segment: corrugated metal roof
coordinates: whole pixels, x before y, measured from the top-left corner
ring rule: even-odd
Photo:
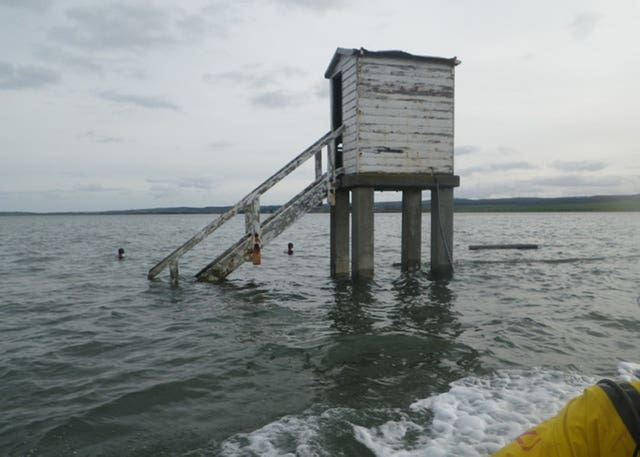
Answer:
[[[448,58],[429,56],[423,56],[411,54],[403,51],[396,50],[374,51],[370,51],[363,48],[358,49],[352,48],[337,48],[329,65],[325,73],[325,78],[329,78],[332,74],[333,70],[341,56],[345,56],[356,55],[385,58],[398,58],[410,60],[429,61],[439,63],[444,63],[453,66],[457,65],[461,63],[456,57]]]

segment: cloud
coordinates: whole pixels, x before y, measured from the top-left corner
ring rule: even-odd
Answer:
[[[507,177],[499,182],[488,180],[466,181],[457,192],[457,197],[468,198],[496,198],[519,197],[549,197],[604,194],[629,194],[634,192],[634,182],[629,177],[619,176],[594,176],[568,175],[542,176],[530,179],[511,179]]]
[[[229,149],[232,145],[232,143],[228,141],[224,140],[219,140],[214,142],[213,142],[208,145],[208,149],[215,150],[225,150]]]
[[[224,72],[212,73],[207,73],[203,75],[203,80],[209,84],[224,83],[242,84],[250,88],[262,88],[270,86],[278,87],[286,85],[293,77],[304,77],[307,73],[301,68],[290,66],[283,66],[276,69],[262,69],[255,65],[246,67],[241,70],[233,70]]]
[[[220,38],[226,36],[228,24],[222,20],[219,9],[211,16],[215,21],[210,20],[205,9],[195,14],[187,14],[175,20],[177,29],[180,33],[181,41],[198,40],[209,35],[214,35]]]
[[[76,192],[98,193],[105,192],[119,192],[125,189],[121,188],[106,187],[100,184],[78,184],[73,186],[73,191]]]
[[[188,177],[157,179],[146,179],[149,186],[148,192],[156,199],[165,199],[169,197],[173,198],[180,196],[188,198],[192,198],[198,195],[213,195],[212,191],[216,188],[215,183],[219,181],[211,177],[204,177]]]
[[[255,105],[273,109],[284,108],[301,105],[303,99],[301,95],[297,93],[278,90],[273,91],[268,91],[257,94],[251,97],[251,102]]]
[[[323,82],[318,82],[314,87],[313,91],[318,98],[323,99],[328,99],[330,95],[329,84],[325,81],[321,81]]]
[[[555,161],[552,165],[555,169],[566,172],[577,171],[598,171],[604,169],[608,165],[603,162],[597,161]]]
[[[177,182],[178,187],[185,189],[205,190],[209,190],[214,187],[212,178],[202,177],[185,177],[187,178],[182,178]]]
[[[126,67],[117,69],[116,68],[116,72],[120,75],[126,78],[140,80],[148,80],[149,76],[148,72],[145,68]]]
[[[51,0],[0,0],[0,6],[28,9],[36,11],[41,11],[49,9],[51,5]]]
[[[511,162],[499,163],[487,165],[487,169],[491,171],[506,171],[518,169],[531,169],[535,167],[529,163],[524,161],[519,161],[515,162]]]
[[[152,193],[162,195],[170,194],[180,190],[210,191],[217,187],[214,184],[220,180],[213,177],[201,176],[197,176],[195,177],[182,177],[174,179],[147,179],[147,182],[151,185],[149,189]]]
[[[516,162],[509,162],[489,164],[473,167],[465,169],[459,171],[460,175],[470,175],[478,172],[489,173],[498,171],[503,172],[503,171],[520,170],[526,170],[536,168],[528,162],[522,161],[518,161]]]
[[[576,15],[570,25],[572,33],[576,39],[583,40],[589,38],[594,32],[598,23],[599,23],[602,18],[602,14],[591,12],[583,12]]]
[[[500,154],[504,156],[508,155],[512,155],[516,153],[517,152],[516,149],[509,147],[503,146],[501,146],[497,148],[497,150]]]
[[[200,41],[210,36],[223,37],[232,22],[234,8],[220,3],[215,3],[193,11],[184,11],[177,6],[167,8],[149,3],[135,2],[116,2],[74,6],[66,9],[65,14],[68,23],[50,28],[49,35],[53,41],[82,51],[131,52],[137,54],[150,49],[176,45],[185,45]]]
[[[68,67],[72,67],[87,72],[98,74],[103,74],[103,69],[102,65],[96,63],[91,58],[73,53],[65,50],[59,47],[55,47],[46,45],[42,45],[35,48],[34,54],[41,59]]]
[[[75,7],[67,9],[66,14],[70,22],[69,26],[62,26],[54,27],[50,33],[52,38],[57,41],[74,47],[86,49],[124,50],[138,50],[149,47],[174,43],[178,40],[171,31],[170,18],[164,10],[149,5],[129,4],[118,3]]]
[[[502,181],[498,182],[492,181],[482,181],[476,184],[467,182],[463,182],[462,186],[456,191],[456,198],[502,198],[520,196],[530,196],[534,193],[529,189],[524,189],[522,185],[519,183],[511,181]]]
[[[69,24],[55,27],[50,30],[50,36],[55,41],[78,49],[89,50],[140,52],[150,48],[191,43],[209,36],[223,36],[228,26],[225,13],[228,9],[220,5],[206,7],[195,12],[185,12],[175,9],[146,4],[122,2],[118,3],[71,7],[65,11]]]
[[[462,146],[456,146],[454,150],[454,154],[459,156],[464,155],[466,155],[479,152],[480,151],[480,147],[472,145],[464,145]]]
[[[216,73],[207,73],[203,75],[203,80],[209,84],[226,83],[240,84],[246,86],[256,88],[262,88],[276,83],[275,79],[270,76],[248,71],[239,71],[231,71]]]
[[[611,176],[599,176],[595,177],[591,176],[575,175],[559,175],[561,176],[547,177],[539,177],[525,182],[532,185],[541,186],[570,187],[613,187],[618,185],[621,181],[619,177]]]
[[[82,136],[91,140],[97,143],[103,144],[120,143],[124,141],[124,139],[111,136],[107,136],[99,134],[93,131],[86,131]]]
[[[59,74],[54,71],[44,67],[32,65],[17,66],[4,62],[0,62],[0,89],[29,89],[38,88],[56,83],[60,80]]]
[[[124,104],[128,104],[150,109],[165,109],[177,111],[180,111],[180,107],[176,104],[163,98],[155,96],[145,96],[130,94],[126,94],[113,91],[102,91],[97,94],[100,98],[117,103]]]
[[[351,3],[345,0],[272,0],[272,3],[287,7],[296,7],[300,9],[307,9],[316,12],[324,12],[341,9]]]
[[[270,70],[261,69],[258,65],[245,66],[242,70],[236,70],[214,73],[207,73],[203,75],[203,80],[210,84],[218,84],[231,83],[245,88],[244,92],[249,94],[249,100],[252,104],[268,108],[280,108],[301,105],[307,100],[309,96],[303,96],[302,91],[296,92],[286,89],[291,86],[293,80],[307,75],[306,71],[298,67],[292,66],[283,66]],[[309,89],[307,93],[322,98],[328,97],[328,91],[321,90],[320,85],[315,85]]]

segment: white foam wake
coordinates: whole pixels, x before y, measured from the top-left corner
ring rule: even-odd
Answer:
[[[618,372],[621,379],[625,381],[635,380],[640,378],[640,364],[636,363],[628,362],[620,362],[618,365]]]
[[[556,413],[568,399],[580,393],[584,387],[595,382],[595,378],[552,371],[536,370],[521,371],[501,371],[489,378],[468,377],[452,383],[449,391],[413,403],[409,409],[414,413],[424,413],[416,417],[430,417],[430,422],[417,424],[412,416],[398,423],[390,422],[370,429],[354,425],[355,437],[377,456],[394,457],[424,456],[435,457],[445,456],[484,457],[491,454],[525,430]],[[399,430],[411,430],[417,427],[423,430],[418,441],[408,446],[406,435]]]
[[[469,377],[453,382],[447,392],[416,401],[405,410],[382,410],[360,411],[343,408],[326,409],[321,412],[309,411],[305,414],[286,416],[250,433],[235,435],[222,443],[216,456],[303,456],[316,457],[334,455],[337,450],[346,455],[342,446],[364,446],[377,457],[486,457],[531,427],[558,412],[569,399],[581,393],[584,388],[596,382],[599,377],[538,369],[526,370],[502,370],[489,377]],[[623,362],[618,365],[619,380],[639,379],[640,364]],[[379,423],[374,426],[364,426],[363,423]]]

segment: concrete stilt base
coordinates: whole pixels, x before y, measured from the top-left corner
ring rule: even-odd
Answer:
[[[352,278],[369,278],[373,277],[374,269],[374,216],[373,210],[374,196],[374,189],[371,187],[357,187],[352,190]]]
[[[421,266],[421,233],[422,209],[421,207],[422,193],[420,189],[409,189],[403,191],[402,204],[402,228],[401,251],[401,265],[402,271],[409,272],[419,270]]]
[[[332,277],[340,277],[349,276],[350,268],[349,262],[350,258],[349,249],[349,218],[350,214],[349,203],[349,190],[335,190],[335,205],[331,206],[330,211],[330,268]]]
[[[453,187],[437,188],[431,190],[431,274],[449,276],[453,273]]]
[[[452,175],[394,174],[370,173],[368,174],[342,175],[336,180],[335,195],[335,203],[331,208],[331,232],[330,236],[331,264],[331,273],[333,277],[348,275],[349,270],[352,278],[372,278],[374,274],[374,190],[389,190],[402,191],[401,267],[403,272],[412,272],[422,268],[422,191],[428,189],[431,193],[431,273],[438,276],[450,277],[453,272],[453,189],[459,185],[459,177]],[[351,226],[349,226],[349,197],[351,197]]]

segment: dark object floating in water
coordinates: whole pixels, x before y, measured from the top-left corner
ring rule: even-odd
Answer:
[[[537,249],[539,245],[535,244],[498,244],[494,245],[470,245],[469,248],[470,250],[503,249]]]

